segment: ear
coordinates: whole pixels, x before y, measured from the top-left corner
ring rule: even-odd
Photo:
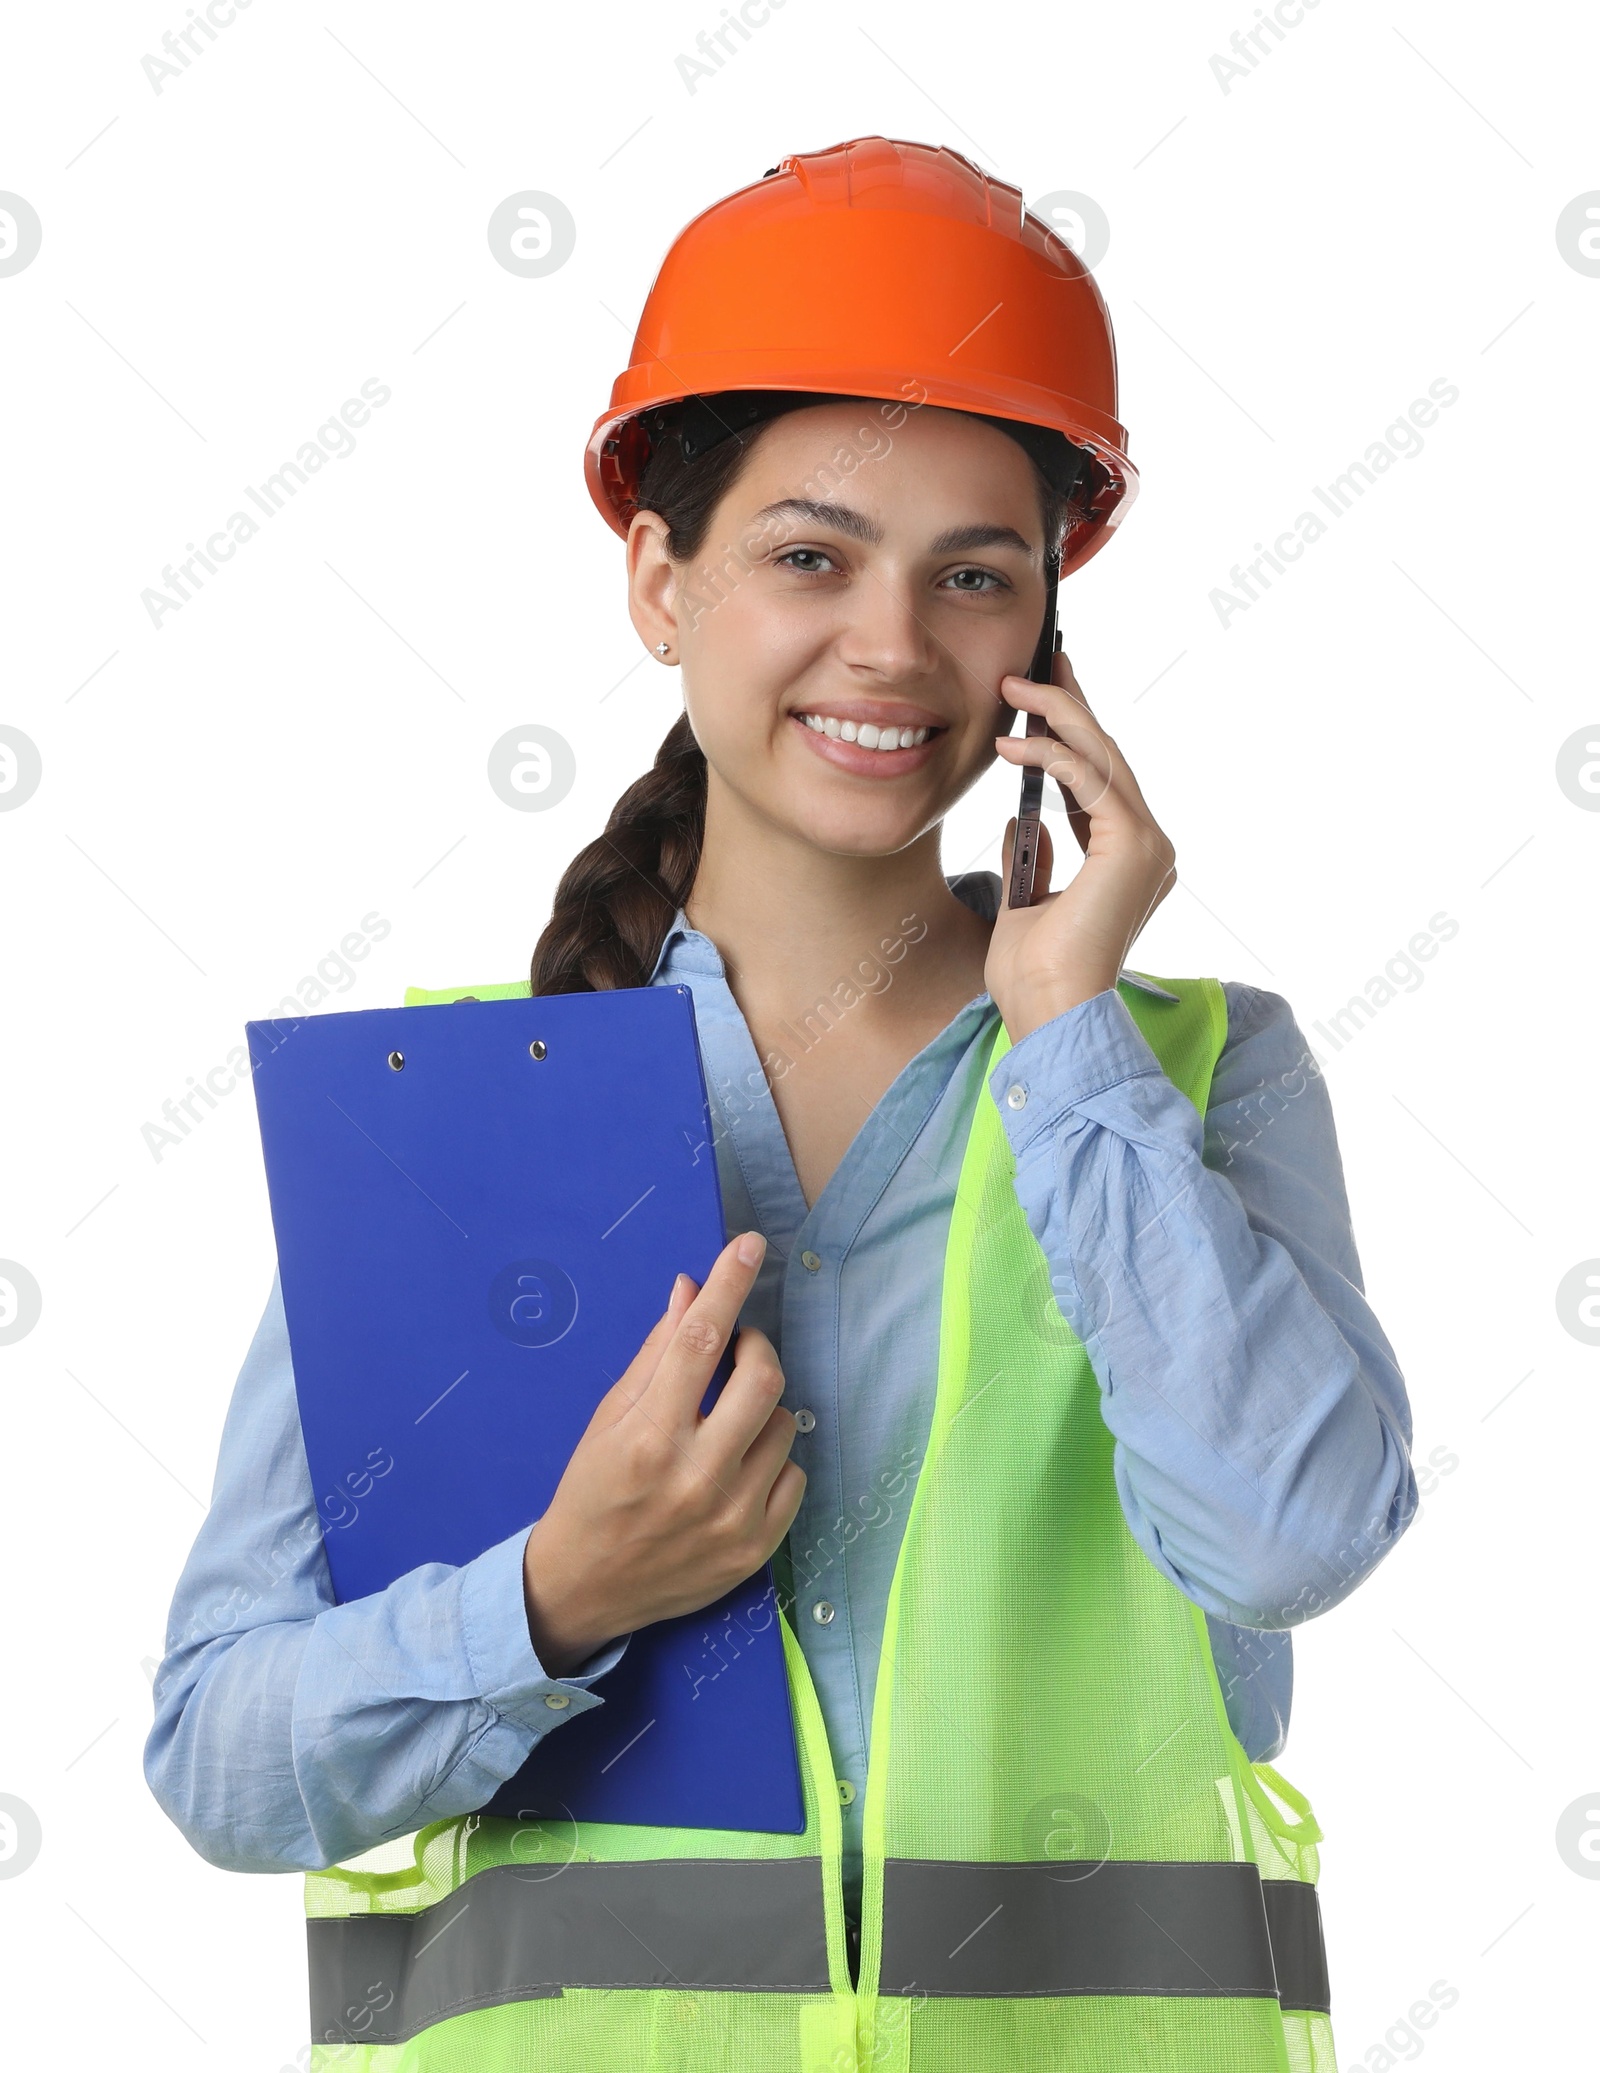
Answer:
[[[681,646],[675,608],[680,573],[667,552],[669,528],[658,512],[638,512],[630,525],[626,544],[630,618],[646,647],[653,650],[664,640],[676,651]]]

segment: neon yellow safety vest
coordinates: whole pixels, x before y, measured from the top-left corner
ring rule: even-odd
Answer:
[[[1229,1726],[1202,1612],[1148,1562],[1122,1516],[1096,1376],[1052,1295],[1048,1265],[1013,1190],[1014,1161],[995,1101],[979,1089],[951,1219],[944,1267],[936,1406],[888,1600],[865,1783],[859,1985],[852,1987],[842,1902],[839,1791],[816,1691],[788,1618],[780,1618],[805,1788],[803,1835],[461,1817],[433,1824],[398,1846],[400,1869],[341,1865],[306,1877],[315,2068],[352,2073],[711,2073],[1336,2073],[1317,1893],[1319,1828],[1306,1801],[1268,1765],[1252,1765]],[[1212,979],[1159,981],[1176,1003],[1125,985],[1120,993],[1169,1077],[1202,1112],[1227,1025],[1221,985]],[[477,998],[525,995],[526,985],[479,988]],[[463,998],[412,990],[408,1006]],[[1001,1026],[989,1067],[1011,1047]]]

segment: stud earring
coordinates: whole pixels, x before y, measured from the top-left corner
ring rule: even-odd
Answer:
[[[655,652],[660,656],[665,657],[669,650],[669,642],[663,641],[657,644]]]

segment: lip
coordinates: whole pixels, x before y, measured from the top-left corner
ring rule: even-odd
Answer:
[[[883,781],[909,775],[921,769],[931,759],[944,734],[934,734],[917,746],[887,751],[863,747],[808,727],[797,711],[788,717],[812,752],[841,771]],[[941,725],[933,720],[894,718],[915,709],[885,707],[883,724]],[[827,716],[827,707],[813,706],[804,709]],[[855,717],[853,711],[839,717]]]
[[[922,726],[945,728],[949,725],[939,713],[901,701],[878,700],[868,697],[828,698],[794,709],[796,714],[813,713],[823,718],[831,717],[879,726],[913,727]]]

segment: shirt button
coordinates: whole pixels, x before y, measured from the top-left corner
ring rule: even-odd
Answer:
[[[806,1250],[801,1255],[802,1263],[808,1271],[815,1272],[819,1270],[822,1263],[820,1258],[814,1251]]]
[[[1006,1099],[1007,1105],[1013,1109],[1019,1109],[1025,1105],[1028,1097],[1026,1089],[1019,1083],[1015,1083],[1007,1090]]]
[[[857,1796],[855,1784],[850,1779],[839,1779],[837,1782],[841,1804],[847,1806],[852,1804]]]
[[[829,1601],[817,1601],[812,1608],[813,1621],[820,1625],[825,1625],[831,1622],[835,1616],[835,1607]]]
[[[571,1702],[570,1695],[563,1693],[550,1693],[545,1696],[545,1703],[549,1708],[560,1709],[567,1707]]]
[[[812,1431],[816,1424],[815,1414],[809,1408],[801,1408],[794,1414],[797,1432],[808,1433]]]

